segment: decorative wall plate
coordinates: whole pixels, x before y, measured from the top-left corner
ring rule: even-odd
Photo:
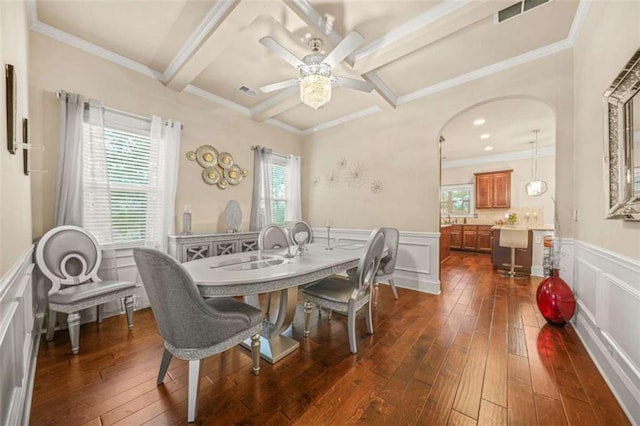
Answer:
[[[188,151],[186,154],[186,158],[191,161],[195,161],[196,159],[196,153],[193,151]]]
[[[234,165],[223,171],[223,174],[227,181],[232,185],[237,185],[242,179],[242,173],[239,166],[238,166],[234,164]]]
[[[216,165],[219,157],[218,153],[216,149],[210,145],[203,145],[198,147],[196,151],[196,159],[198,163],[203,167],[211,167]]]
[[[228,186],[228,181],[225,179],[223,178],[219,180],[217,184],[220,189],[226,189]]]
[[[219,166],[223,168],[223,169],[227,169],[231,167],[234,163],[234,161],[232,157],[229,153],[225,152],[221,153],[220,153],[218,157],[219,161],[218,162]]]
[[[207,183],[211,185],[213,185],[218,184],[221,179],[221,176],[219,171],[218,168],[214,167],[208,167],[203,169],[202,174],[203,180]]]
[[[241,172],[242,177],[247,177],[249,172],[247,168],[243,168],[242,167]]]

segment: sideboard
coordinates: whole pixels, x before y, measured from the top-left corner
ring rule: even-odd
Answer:
[[[259,232],[242,232],[238,233],[208,234],[172,235],[168,236],[168,253],[182,263],[193,260],[226,254],[254,251],[258,250],[258,238]]]

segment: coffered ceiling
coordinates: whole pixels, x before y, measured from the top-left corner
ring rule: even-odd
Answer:
[[[569,47],[582,5],[578,0],[552,0],[500,23],[496,20],[497,12],[517,2],[513,0],[368,1],[260,0],[82,1],[30,0],[28,4],[32,29],[154,77],[176,91],[188,91],[246,114],[256,121],[265,121],[296,133],[307,133],[380,111],[396,108],[461,78],[477,78]],[[300,58],[308,54],[308,38],[321,37],[326,54],[352,30],[363,34],[365,41],[351,56],[334,68],[333,74],[371,82],[376,87],[370,94],[340,87],[334,88],[332,100],[317,111],[301,103],[295,91],[264,94],[257,89],[263,85],[297,77],[297,70],[259,43],[260,38],[270,36]],[[253,97],[238,90],[241,85],[256,91]]]

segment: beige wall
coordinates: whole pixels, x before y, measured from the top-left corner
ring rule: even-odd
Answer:
[[[575,141],[573,158],[575,187],[575,206],[579,212],[579,221],[575,225],[575,237],[580,240],[640,260],[640,222],[633,222],[617,220],[605,220],[605,205],[603,163],[603,118],[602,95],[640,45],[640,2],[609,2],[591,2],[587,16],[574,49],[574,67]]]
[[[463,183],[475,183],[474,173],[504,170],[513,170],[511,181],[511,209],[503,209],[477,210],[478,221],[471,220],[467,223],[475,223],[492,224],[495,220],[500,218],[504,219],[504,212],[517,212],[520,219],[528,212],[533,217],[534,211],[538,216],[538,224],[553,224],[553,204],[552,197],[555,192],[555,156],[539,157],[537,164],[537,178],[546,181],[548,185],[548,191],[544,194],[536,197],[527,195],[525,188],[526,183],[531,180],[531,160],[508,160],[492,163],[442,169],[441,179],[442,185],[447,185]]]
[[[23,156],[21,148],[14,156],[7,151],[5,92],[4,77],[0,86],[0,116],[3,121],[0,125],[0,210],[1,214],[0,231],[0,277],[4,276],[31,244],[31,231],[30,178],[23,174]],[[17,81],[17,140],[22,143],[22,118],[27,118],[29,109],[28,82],[29,74],[27,53],[29,46],[29,35],[25,5],[21,2],[10,2],[2,1],[0,5],[0,54],[3,64],[14,64]]]
[[[573,135],[572,50],[567,50],[539,60],[402,105],[396,110],[378,113],[307,137],[304,144],[303,216],[315,226],[321,226],[329,218],[333,218],[335,227],[356,228],[371,228],[382,225],[395,226],[406,231],[424,231],[437,232],[439,228],[439,162],[438,141],[440,133],[448,121],[461,111],[478,104],[502,97],[523,96],[541,100],[551,107],[555,115],[558,164],[571,164]],[[335,168],[336,161],[341,157],[359,161],[366,165],[370,175],[383,181],[384,189],[380,194],[372,194],[367,187],[355,189],[345,184],[329,187],[324,177]],[[572,169],[566,167],[557,167],[556,174],[560,220],[566,222],[565,233],[571,233],[572,185]]]
[[[48,169],[48,174],[34,175],[32,196],[33,210],[33,233],[36,238],[52,227],[57,157],[59,106],[54,92],[61,89],[101,100],[105,105],[124,111],[147,116],[152,114],[181,121],[184,125],[181,141],[178,186],[176,199],[177,231],[181,230],[183,207],[189,203],[193,213],[193,231],[198,232],[226,231],[227,227],[221,216],[228,201],[234,199],[240,203],[243,213],[243,230],[247,230],[251,206],[253,154],[249,147],[256,144],[271,147],[276,152],[299,155],[301,150],[299,137],[269,125],[253,122],[247,117],[187,93],[177,93],[153,79],[36,33],[32,33],[30,54],[31,68],[31,90],[32,140],[47,147],[46,153],[34,156],[33,167]],[[238,164],[249,169],[251,173],[240,185],[223,190],[202,182],[200,166],[186,159],[185,153],[203,144],[210,144],[219,150],[230,152]]]

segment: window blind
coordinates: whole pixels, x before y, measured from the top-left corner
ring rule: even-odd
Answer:
[[[101,244],[134,245],[159,240],[164,185],[159,144],[151,140],[149,121],[109,110],[103,110],[103,122],[100,123],[90,117],[85,120],[83,145],[85,149],[84,162],[84,226],[93,233]]]
[[[287,200],[286,195],[287,167],[283,164],[277,164],[280,163],[275,161],[272,165],[272,218],[273,222],[284,226]]]

